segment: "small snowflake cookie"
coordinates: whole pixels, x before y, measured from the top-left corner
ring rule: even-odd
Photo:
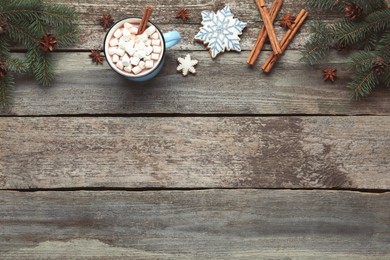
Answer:
[[[190,71],[194,75],[196,72],[194,66],[198,64],[198,61],[196,60],[192,60],[190,54],[187,54],[185,58],[181,58],[181,57],[178,58],[179,66],[177,67],[177,71],[182,71],[183,76],[187,76]]]
[[[234,14],[230,10],[230,8],[227,4],[223,9],[218,11],[217,13],[206,11],[202,11],[202,24],[203,26],[195,37],[195,40],[202,42],[206,45],[210,52],[212,58],[214,58],[221,52],[233,50],[240,52],[241,48],[239,43],[240,41],[239,35],[241,35],[243,30],[247,24],[238,20],[234,18]]]

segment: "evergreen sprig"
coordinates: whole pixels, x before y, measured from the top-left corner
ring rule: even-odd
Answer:
[[[64,47],[69,46],[75,43],[77,31],[76,22],[76,15],[74,9],[64,5],[54,4],[48,4],[41,0],[8,0],[0,2],[0,19],[7,21],[7,27],[4,33],[0,35],[0,63],[4,63],[8,71],[3,79],[0,76],[0,110],[10,105],[14,86],[14,73],[31,73],[39,83],[43,85],[49,85],[54,78],[54,65],[50,53],[46,52],[40,48],[40,43],[44,34],[52,34],[58,42],[56,47]],[[15,43],[21,45],[26,49],[26,53],[23,58],[13,57],[10,50]]]
[[[302,59],[310,64],[322,62],[332,48],[336,46],[347,47],[352,47],[362,50],[350,56],[350,68],[353,73],[352,81],[347,86],[352,92],[353,97],[360,98],[369,95],[378,84],[383,83],[390,88],[390,68],[383,68],[384,72],[379,75],[374,71],[376,58],[383,58],[385,64],[390,65],[390,10],[384,0],[353,0],[349,1],[331,0],[306,0],[308,4],[321,9],[328,10],[336,10],[343,13],[345,6],[352,3],[360,6],[364,11],[358,19],[343,18],[333,24],[327,25],[320,22],[314,22],[311,27],[312,35],[306,44]]]

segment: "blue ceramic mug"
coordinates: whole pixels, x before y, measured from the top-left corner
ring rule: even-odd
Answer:
[[[180,42],[181,38],[180,33],[176,31],[171,31],[166,33],[162,33],[160,29],[155,25],[149,21],[148,26],[154,25],[157,29],[157,33],[158,33],[162,41],[162,52],[155,66],[151,69],[147,69],[143,71],[137,75],[131,74],[122,70],[118,69],[113,62],[111,57],[108,53],[109,43],[115,31],[119,28],[123,27],[126,22],[137,25],[141,22],[141,18],[136,17],[124,19],[114,24],[107,33],[104,42],[104,53],[107,61],[110,66],[114,71],[128,79],[132,81],[141,82],[149,80],[155,77],[161,70],[165,62],[166,50],[172,47]]]

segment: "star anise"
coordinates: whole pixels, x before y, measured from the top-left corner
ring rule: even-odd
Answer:
[[[1,34],[5,33],[8,27],[8,22],[6,18],[4,18],[0,17],[0,34]]]
[[[101,25],[105,30],[110,27],[111,27],[111,26],[114,22],[114,20],[110,14],[103,14],[101,18],[100,17],[99,21]]]
[[[53,51],[56,44],[57,44],[57,40],[56,39],[52,34],[47,34],[43,35],[40,41],[40,47],[44,52]]]
[[[103,64],[103,58],[102,58],[100,50],[91,50],[91,54],[88,56],[91,57],[92,61],[96,63],[97,64]]]
[[[281,21],[280,24],[281,27],[286,28],[288,27],[290,29],[292,28],[292,24],[293,25],[296,18],[297,17],[293,16],[289,13],[287,13],[287,14],[283,16]]]
[[[177,14],[175,18],[178,19],[182,19],[184,22],[188,20],[190,16],[189,9],[185,8],[179,8]]]
[[[5,63],[0,60],[0,78],[3,78],[1,79],[5,78],[8,72],[8,69]]]
[[[324,76],[323,80],[325,81],[329,80],[333,82],[334,82],[337,76],[337,69],[330,67],[328,68],[322,68],[323,74],[324,72]]]

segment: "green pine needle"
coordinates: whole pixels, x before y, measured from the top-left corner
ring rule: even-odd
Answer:
[[[348,19],[345,19],[335,25],[335,32],[337,40],[340,44],[347,45],[352,45],[360,42],[366,39],[367,35],[371,33],[379,33],[382,31],[390,29],[390,9],[386,9],[384,10],[376,11],[368,15],[363,21],[359,22],[354,22]]]
[[[313,64],[323,62],[329,51],[334,43],[342,46],[350,46],[355,48],[364,50],[351,55],[350,60],[350,69],[353,73],[352,81],[347,86],[351,91],[354,98],[359,99],[372,93],[373,89],[382,81],[390,89],[390,69],[382,76],[376,75],[374,71],[374,61],[376,57],[383,57],[386,64],[390,66],[390,11],[385,0],[358,0],[350,1],[328,0],[305,0],[309,5],[326,10],[339,10],[342,14],[346,3],[354,3],[360,5],[364,11],[361,17],[354,21],[347,18],[343,18],[331,25],[327,25],[320,22],[315,22],[312,26],[312,34],[305,46],[305,50],[302,54],[302,59],[308,63]]]
[[[349,83],[347,87],[352,91],[352,94],[354,98],[358,100],[360,98],[368,96],[379,82],[378,78],[375,74],[373,70],[369,70],[363,73],[357,73],[353,78],[352,82]]]
[[[13,95],[14,85],[14,78],[12,72],[8,72],[8,73],[5,78],[0,78],[0,109],[4,109],[8,108],[11,104],[12,99]]]
[[[0,109],[9,106],[13,90],[14,82],[12,73],[31,73],[39,83],[46,86],[50,84],[54,78],[54,66],[49,53],[43,52],[40,48],[40,41],[43,35],[50,32],[57,40],[57,47],[64,47],[69,46],[75,43],[77,28],[75,24],[76,20],[76,14],[73,8],[64,5],[45,3],[41,0],[9,0],[0,2],[0,17],[6,18],[9,25],[5,33],[0,39],[0,61],[5,63],[9,71],[5,78],[1,79],[0,100]],[[11,57],[10,44],[15,42],[27,48],[26,59]]]
[[[322,59],[329,52],[330,46],[333,41],[333,37],[334,37],[332,28],[328,27],[322,22],[314,22],[311,27],[312,36],[305,46],[305,51],[302,53],[303,55],[302,59],[310,64],[313,64]]]

